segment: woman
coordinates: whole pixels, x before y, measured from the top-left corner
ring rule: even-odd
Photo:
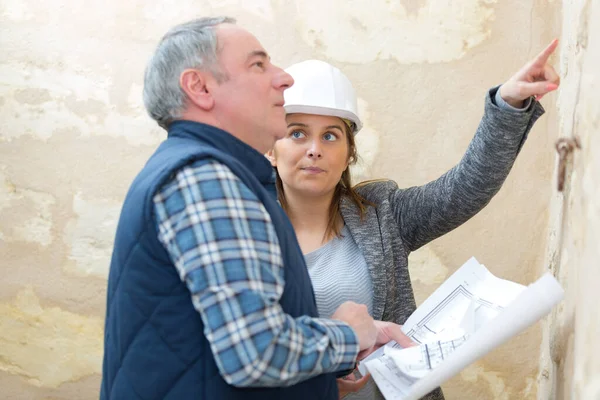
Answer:
[[[293,65],[287,70],[296,82],[284,93],[288,128],[286,136],[277,142],[269,157],[276,170],[279,199],[294,227],[312,278],[319,314],[328,318],[342,302],[350,300],[367,305],[374,319],[402,324],[416,307],[408,270],[408,254],[459,226],[480,211],[498,191],[506,178],[533,124],[544,111],[537,99],[558,87],[558,76],[546,62],[558,43],[554,40],[542,53],[499,88],[492,88],[486,97],[485,112],[478,129],[461,162],[438,179],[420,187],[401,189],[392,181],[371,181],[352,187],[349,166],[356,161],[357,153],[354,137],[363,126],[357,112],[357,102],[351,83],[339,70],[324,62],[312,60]],[[339,379],[340,398],[349,393],[347,399],[372,399],[383,398],[369,379]],[[428,399],[444,398],[439,390],[428,395]]]

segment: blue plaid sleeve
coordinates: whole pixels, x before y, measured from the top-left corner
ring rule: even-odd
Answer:
[[[193,304],[201,316],[216,363],[225,381],[238,387],[263,387],[288,386],[323,373],[352,369],[358,352],[358,342],[355,332],[346,324],[340,321],[306,317],[294,318],[284,313],[279,303],[284,287],[284,269],[279,243],[269,214],[251,190],[224,165],[212,160],[206,160],[185,166],[153,198],[160,240],[168,251],[181,278],[190,290]]]

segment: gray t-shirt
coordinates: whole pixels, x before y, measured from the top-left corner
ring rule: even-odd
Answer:
[[[344,301],[353,301],[357,303],[366,305],[370,314],[372,315],[373,305],[373,293],[372,282],[365,259],[357,244],[353,239],[347,227],[345,225],[341,231],[342,237],[336,237],[318,249],[306,254],[305,258],[314,289],[319,316],[328,319]],[[343,400],[368,400],[383,399],[376,389],[375,383],[371,380],[360,392],[347,395]]]
[[[372,282],[365,259],[356,243],[352,238],[348,228],[344,225],[340,237],[335,237],[320,248],[305,255],[308,270],[314,289],[319,316],[323,318],[329,318],[344,301],[353,301],[357,303],[367,305],[370,314],[372,314],[373,296]]]

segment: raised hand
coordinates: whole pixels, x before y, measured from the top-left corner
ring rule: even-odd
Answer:
[[[532,96],[539,100],[546,94],[557,89],[560,83],[560,79],[554,68],[547,63],[550,56],[555,50],[558,44],[558,39],[554,39],[541,53],[523,67],[505,83],[500,87],[500,95],[504,101],[514,107],[521,108],[523,105],[523,101]]]

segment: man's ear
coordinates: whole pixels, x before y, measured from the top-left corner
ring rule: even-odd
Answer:
[[[185,69],[180,76],[180,86],[186,95],[189,101],[201,109],[207,111],[211,110],[214,106],[214,99],[211,93],[208,89],[209,85],[208,86],[209,81],[213,77],[209,74],[196,69]]]
[[[274,149],[271,149],[265,154],[266,158],[270,161],[273,167],[277,167],[276,158],[275,159]]]

